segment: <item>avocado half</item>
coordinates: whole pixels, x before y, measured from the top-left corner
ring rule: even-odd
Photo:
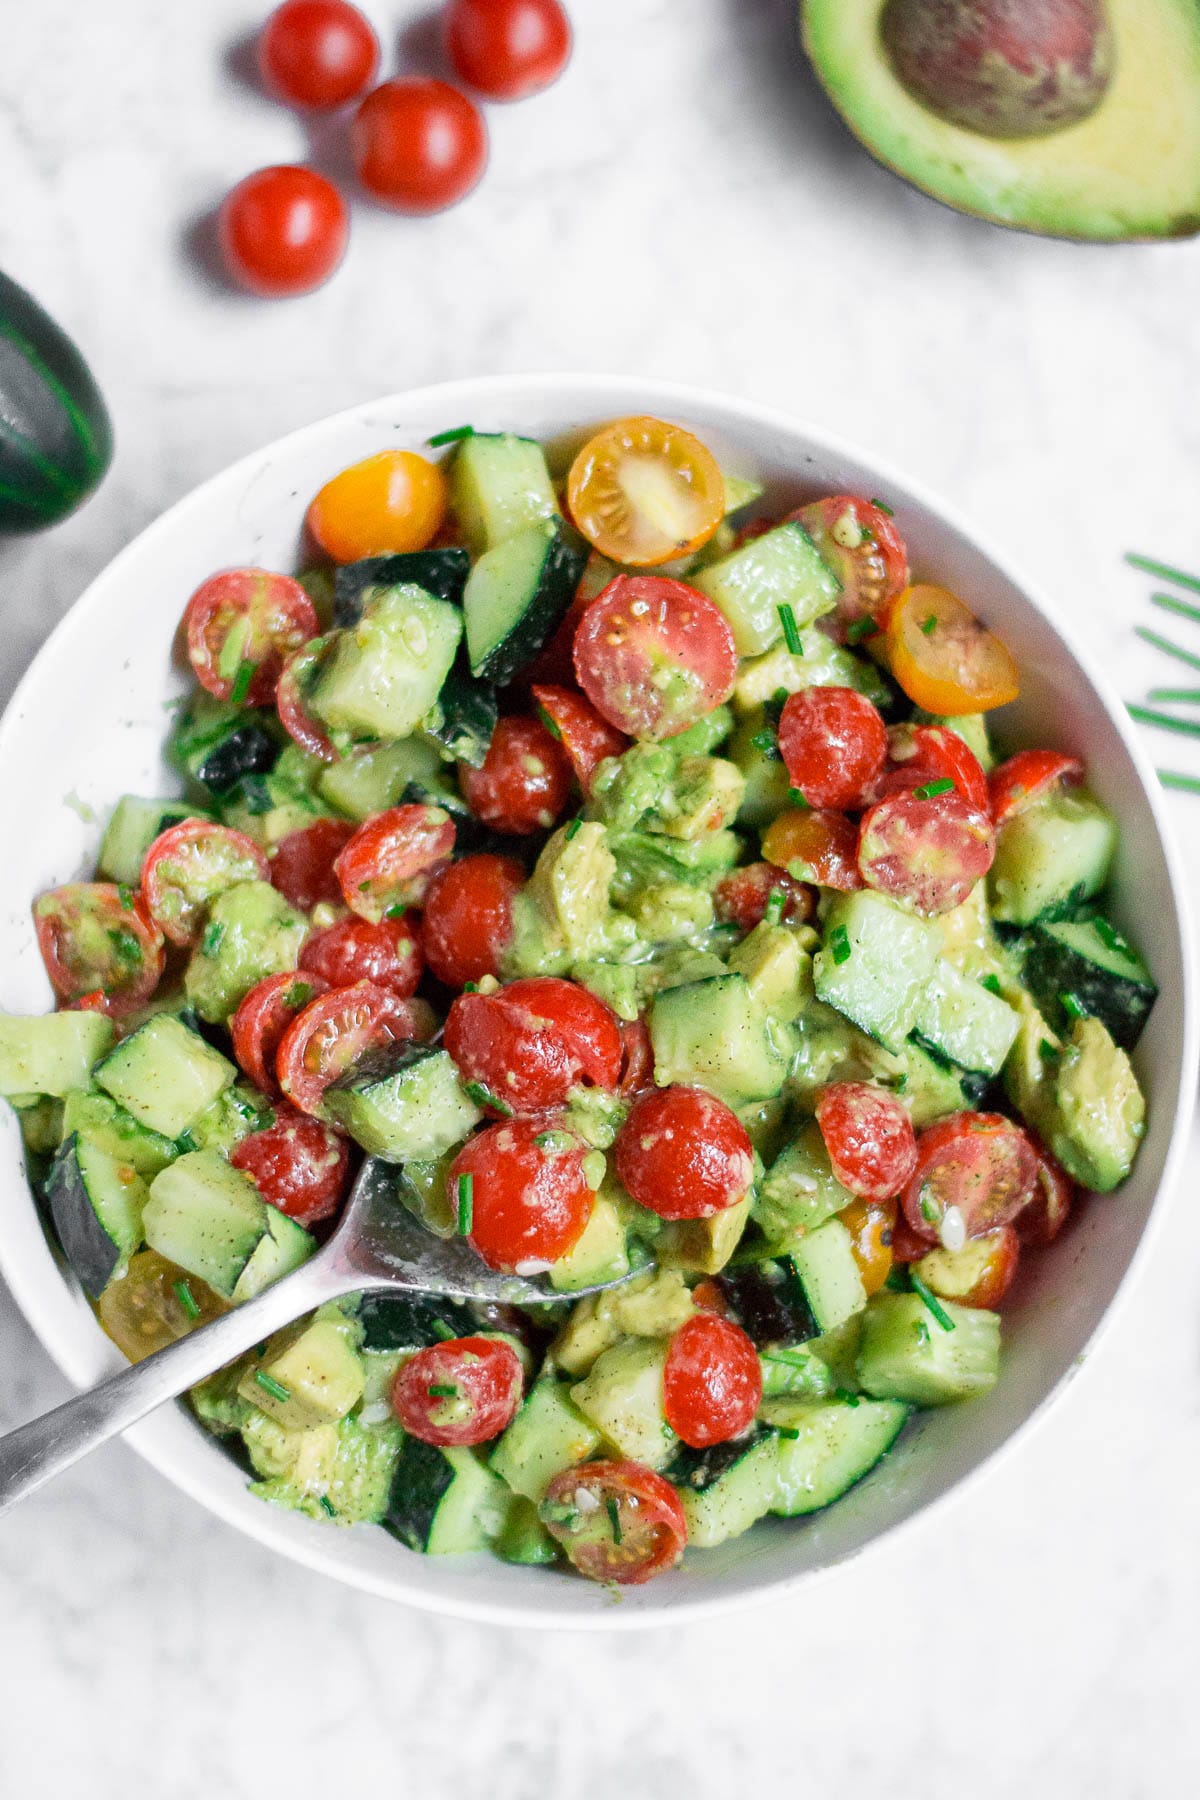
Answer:
[[[800,0],[804,44],[818,78],[848,125],[875,157],[909,182],[951,207],[1006,226],[1055,237],[1102,241],[1187,237],[1200,233],[1200,5],[1197,0],[1107,0],[1115,46],[1115,74],[1103,99],[1092,115],[1049,136],[1014,139],[988,138],[940,119],[918,102],[897,79],[882,44],[880,22],[887,0]]]

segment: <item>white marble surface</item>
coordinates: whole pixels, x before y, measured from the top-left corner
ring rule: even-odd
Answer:
[[[278,307],[234,297],[205,277],[194,221],[249,167],[305,154],[303,127],[243,86],[236,47],[258,18],[248,0],[166,6],[147,0],[8,6],[0,68],[0,266],[33,288],[85,346],[114,408],[120,454],[101,495],[58,533],[0,551],[2,694],[91,575],[158,510],[244,450],[348,402],[439,377],[490,369],[607,368],[701,381],[789,407],[907,463],[1041,574],[1133,696],[1168,673],[1131,633],[1149,586],[1118,561],[1134,545],[1199,566],[1200,246],[1094,250],[1007,235],[941,210],[873,166],[836,124],[800,65],[787,0],[574,0],[579,48],[567,78],[536,102],[491,113],[494,163],[477,195],[452,214],[413,224],[359,208],[348,263],[322,294]],[[421,1797],[485,1790],[492,1798],[723,1795],[787,1780],[798,1793],[1137,1800],[1194,1793],[1200,1770],[1200,1716],[1194,1697],[1200,1611],[1200,1287],[1191,1183],[1185,1183],[1154,1256],[1107,1341],[1046,1427],[959,1506],[794,1605],[639,1639],[538,1638],[437,1620],[387,1607],[268,1557],[181,1498],[123,1447],[112,1447],[6,1522],[0,1542],[0,1795],[111,1800],[148,1785],[173,1800],[325,1793],[362,1782]],[[0,1424],[63,1398],[65,1385],[0,1291]],[[429,45],[417,6],[367,6],[390,44]],[[1174,805],[1193,876],[1200,875],[1200,799]],[[1156,741],[1159,762],[1200,772],[1200,754]]]

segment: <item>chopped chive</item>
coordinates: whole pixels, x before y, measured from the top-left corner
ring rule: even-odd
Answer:
[[[190,1285],[186,1279],[179,1279],[173,1285],[173,1291],[181,1306],[189,1318],[194,1321],[200,1317],[201,1309],[192,1292]]]
[[[1181,719],[1171,715],[1133,704],[1127,704],[1127,711],[1132,718],[1139,722],[1191,736],[1200,736],[1200,721]]]
[[[782,624],[786,646],[789,652],[796,655],[803,655],[803,644],[793,609],[790,604],[785,603],[778,606],[777,610]]]
[[[927,636],[932,635],[937,626],[937,616],[932,614],[920,622],[920,629],[923,634]]]
[[[794,1427],[778,1427],[778,1434],[781,1438],[792,1440],[799,1439],[801,1434],[798,1428]]]
[[[552,1130],[546,1130],[536,1135],[534,1141],[535,1146],[541,1149],[556,1149],[558,1134]]]
[[[954,790],[955,784],[952,778],[944,777],[915,788],[913,792],[913,797],[919,800],[929,800]]]
[[[389,920],[403,917],[408,909],[408,903],[404,901],[395,901],[384,910],[384,918]]]
[[[852,949],[846,928],[840,925],[834,928],[830,938],[830,946],[835,964],[840,965],[849,959],[852,953]]]
[[[240,663],[230,691],[230,702],[235,705],[242,705],[246,700],[258,666],[248,659],[243,659]]]
[[[778,925],[782,921],[788,898],[782,889],[773,889],[767,899],[764,915],[766,922],[773,925]]]
[[[923,1194],[919,1203],[919,1208],[922,1218],[928,1223],[937,1225],[939,1216],[937,1203],[930,1195]]]
[[[1176,772],[1159,770],[1158,775],[1161,784],[1164,788],[1191,793],[1200,793],[1200,779],[1192,776]]]
[[[291,1010],[298,1010],[307,1004],[313,996],[313,989],[310,983],[299,981],[290,986],[283,995],[284,1006]]]
[[[128,911],[133,909],[134,901],[133,891],[128,885],[122,884],[118,887],[118,896],[121,909]]]
[[[1160,651],[1193,668],[1200,669],[1200,655],[1195,654],[1176,644],[1170,639],[1144,626],[1136,626],[1136,633],[1141,639]]]
[[[1002,987],[998,976],[993,973],[989,973],[981,979],[980,985],[996,996],[1002,996]]]
[[[1125,560],[1133,567],[1141,571],[1158,577],[1190,590],[1200,592],[1200,578],[1136,553],[1127,553]]]
[[[1180,704],[1200,704],[1200,689],[1155,688],[1148,691],[1147,697],[1150,701]]]
[[[928,1344],[930,1340],[930,1335],[928,1327],[924,1320],[918,1320],[915,1327],[915,1332],[918,1344],[924,1346]]]
[[[619,1545],[622,1541],[622,1532],[619,1506],[616,1498],[611,1496],[606,1501],[606,1509],[610,1522],[614,1544]]]
[[[475,993],[479,991],[479,984],[474,981],[468,981],[463,984],[462,993]]]
[[[1108,949],[1116,952],[1127,948],[1124,940],[1109,921],[1097,916],[1093,921],[1093,926],[1097,934]]]
[[[431,436],[427,441],[428,445],[435,448],[458,442],[476,435],[474,426],[468,424],[458,427],[449,429]]]
[[[472,1227],[473,1213],[473,1174],[467,1173],[459,1175],[457,1182],[457,1230],[459,1235],[464,1236],[469,1235]]]
[[[332,1519],[337,1517],[337,1512],[332,1502],[326,1494],[319,1495],[319,1504],[328,1517]]]
[[[810,803],[800,789],[795,787],[789,787],[788,794],[789,802],[794,806],[806,810],[810,809]]]
[[[1038,1052],[1041,1059],[1048,1062],[1054,1060],[1058,1053],[1054,1045],[1047,1039],[1042,1039],[1039,1043]]]
[[[956,1328],[954,1322],[946,1311],[937,1297],[920,1276],[910,1268],[910,1278],[913,1291],[919,1294],[926,1307],[943,1331],[951,1331]]]
[[[1076,1020],[1087,1016],[1086,1010],[1075,995],[1067,990],[1058,995],[1060,1004],[1069,1017]]]
[[[185,1154],[196,1149],[197,1145],[194,1135],[190,1129],[185,1129],[175,1140],[176,1145],[180,1152]]]
[[[879,633],[880,627],[873,618],[868,616],[853,620],[846,630],[846,639],[849,644],[856,644]]]
[[[834,1398],[852,1407],[856,1407],[860,1402],[860,1397],[857,1393],[843,1387],[834,1389]]]
[[[883,513],[888,517],[894,517],[894,510],[884,501],[877,497],[873,497],[870,502],[876,509]]]
[[[140,942],[133,932],[123,927],[118,927],[107,930],[107,936],[114,949],[118,960],[128,968],[136,968],[142,964],[142,950]]]
[[[431,1327],[443,1341],[455,1339],[456,1333],[445,1320],[439,1317],[432,1320]]]
[[[575,816],[570,822],[566,829],[565,837],[568,842],[572,840],[576,835],[581,827],[583,821],[580,816]]]
[[[451,1383],[430,1384],[426,1390],[429,1397],[455,1397],[458,1391],[456,1386]]]
[[[225,925],[219,921],[213,921],[206,928],[203,935],[201,945],[201,951],[204,956],[211,957],[216,955],[225,934]]]
[[[257,1370],[254,1376],[255,1383],[271,1397],[281,1402],[287,1402],[291,1397],[289,1389],[265,1371]]]
[[[544,707],[539,702],[536,706],[537,716],[549,733],[558,741],[562,741],[562,732],[561,728]]]
[[[767,728],[754,733],[750,740],[751,745],[763,755],[772,761],[781,761],[781,755],[775,733]]]
[[[1163,609],[1194,622],[1200,622],[1200,609],[1173,596],[1159,593],[1151,595],[1151,602]]]
[[[907,1071],[902,1071],[895,1079],[894,1085],[897,1092],[903,1092],[907,1089],[909,1077]]]
[[[482,1082],[472,1081],[465,1084],[465,1091],[478,1106],[493,1109],[504,1117],[510,1118],[514,1115],[512,1107],[491,1092]]]

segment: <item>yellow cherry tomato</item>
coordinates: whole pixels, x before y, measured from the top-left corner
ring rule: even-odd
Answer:
[[[131,1362],[138,1362],[187,1334],[192,1329],[219,1317],[227,1310],[225,1303],[203,1282],[189,1275],[149,1248],[132,1256],[124,1274],[107,1285],[98,1301],[99,1320],[105,1332]]]
[[[595,435],[577,455],[568,478],[568,505],[578,529],[599,552],[619,563],[639,567],[659,564],[695,551],[711,537],[722,520],[726,506],[724,478],[712,453],[692,434],[654,417],[634,417],[614,422]]]
[[[872,1202],[856,1200],[838,1215],[850,1235],[851,1250],[866,1292],[870,1296],[882,1289],[893,1266],[892,1234],[896,1215],[895,1202]]]
[[[911,701],[935,715],[951,715],[984,712],[1017,699],[1019,686],[1017,666],[1004,644],[977,619],[963,602],[947,590],[924,584],[910,587],[896,599],[887,623],[887,652],[893,676]]]
[[[341,471],[321,488],[308,507],[307,524],[317,543],[338,563],[348,563],[370,555],[418,551],[428,546],[441,525],[447,505],[447,485],[441,468],[416,452],[396,449],[380,452]]]

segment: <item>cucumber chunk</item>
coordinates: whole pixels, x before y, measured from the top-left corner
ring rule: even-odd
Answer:
[[[405,1439],[396,1467],[386,1511],[381,1522],[386,1530],[413,1551],[434,1555],[470,1553],[486,1549],[505,1527],[510,1501],[502,1483],[466,1448],[441,1449],[411,1437]]]
[[[311,708],[328,729],[354,740],[401,739],[412,733],[435,704],[454,659],[464,625],[460,610],[415,585],[405,584],[384,591],[372,600],[357,625],[336,635],[334,650],[321,668],[310,697]]]
[[[563,1469],[585,1461],[600,1445],[600,1432],[573,1404],[568,1384],[551,1377],[542,1377],[530,1390],[526,1400],[490,1454],[490,1467],[515,1493],[536,1502],[543,1497],[550,1480]]]
[[[76,1134],[65,1140],[54,1159],[45,1187],[45,1197],[63,1252],[88,1296],[97,1300],[110,1279],[139,1246],[143,1235],[143,1210],[148,1196],[145,1183],[129,1164],[119,1162],[96,1144]]]
[[[744,976],[729,974],[666,989],[655,997],[649,1020],[657,1083],[661,1087],[677,1082],[703,1085],[733,1108],[778,1094],[787,1075],[791,1048],[789,1028],[770,1018],[757,1003]]]
[[[451,498],[454,515],[476,557],[530,526],[556,518],[559,510],[543,450],[535,440],[508,434],[476,433],[460,442],[450,472]]]
[[[1000,1358],[1000,1318],[993,1312],[940,1302],[953,1327],[947,1330],[934,1316],[919,1294],[887,1293],[876,1294],[866,1308],[857,1367],[861,1388],[876,1398],[908,1401],[919,1406],[937,1406],[989,1392],[998,1378]]]
[[[274,1206],[268,1205],[266,1209],[267,1228],[238,1277],[232,1296],[234,1304],[240,1304],[299,1267],[317,1251],[316,1240],[309,1232]]]
[[[95,1068],[95,1083],[147,1129],[173,1140],[194,1124],[236,1077],[235,1065],[172,1014],[155,1014],[123,1041]]]
[[[153,1179],[144,1211],[145,1241],[162,1256],[208,1284],[225,1299],[231,1299],[242,1274],[263,1238],[269,1235],[269,1210],[250,1177],[235,1169],[216,1152],[204,1151],[187,1153]]]
[[[783,634],[780,606],[790,605],[796,624],[802,628],[833,608],[841,587],[803,526],[794,521],[781,524],[695,574],[692,583],[722,610],[731,628],[739,657],[756,656],[769,649]]]
[[[248,777],[264,775],[274,767],[282,746],[283,735],[274,715],[260,709],[247,710],[201,690],[194,694],[177,720],[166,750],[170,763],[211,796],[224,796]]]
[[[141,798],[125,794],[117,803],[111,815],[100,845],[98,860],[98,874],[100,878],[131,886],[139,885],[146,850],[160,834],[184,819],[207,816],[182,802]]]
[[[339,628],[356,625],[368,605],[384,590],[401,585],[414,585],[437,598],[459,606],[470,565],[469,554],[459,546],[420,551],[368,557],[336,568],[333,578],[333,621]]]
[[[41,1095],[62,1097],[76,1089],[87,1087],[94,1064],[110,1050],[115,1034],[113,1024],[105,1015],[88,1011],[68,1010],[46,1015],[28,1016],[0,1014],[0,1096],[8,1099]]]
[[[952,1062],[970,1070],[990,1076],[1000,1072],[1019,1030],[1019,1015],[1003,999],[980,985],[942,956],[919,996],[913,1028],[919,1039]]]
[[[682,1446],[665,1472],[678,1488],[688,1530],[688,1544],[698,1548],[712,1547],[741,1534],[770,1511],[776,1501],[778,1474],[778,1441],[773,1431],[749,1436],[699,1452]]]
[[[1071,921],[1046,922],[1035,927],[1025,940],[1021,973],[1046,1019],[1057,1032],[1067,1032],[1077,1009],[1100,1020],[1121,1049],[1132,1049],[1139,1040],[1159,989],[1139,956],[1107,920],[1097,917]]]
[[[826,913],[824,945],[814,958],[813,973],[816,996],[842,1013],[894,1053],[902,1053],[905,1040],[913,1028],[924,991],[932,979],[938,959],[938,934],[935,926],[900,909],[880,894],[866,890],[837,896]]]
[[[472,568],[463,597],[468,654],[472,674],[500,684],[510,682],[535,656],[563,618],[575,595],[586,557],[568,542],[560,522],[549,521],[526,527],[485,552]]]
[[[759,1186],[754,1205],[754,1216],[770,1243],[782,1246],[801,1234],[812,1232],[853,1202],[854,1195],[841,1184],[834,1172],[817,1122],[811,1119],[776,1159]]]
[[[482,1115],[463,1090],[456,1067],[447,1052],[428,1045],[405,1042],[360,1062],[347,1078],[325,1090],[324,1109],[331,1121],[346,1130],[369,1153],[391,1163],[435,1159],[465,1138]]]
[[[1117,829],[1112,815],[1088,794],[1071,790],[1053,793],[1002,824],[997,836],[995,857],[987,879],[993,917],[1000,922],[1022,925],[1060,914],[1100,891],[1106,883],[1117,843]]]
[[[77,1131],[119,1162],[130,1164],[140,1176],[150,1179],[179,1155],[179,1147],[175,1141],[146,1128],[106,1093],[82,1088],[70,1091],[64,1102],[62,1122],[64,1138]]]
[[[819,1331],[827,1333],[867,1306],[867,1297],[853,1252],[850,1233],[839,1219],[834,1218],[802,1237],[793,1248],[791,1257]]]
[[[380,812],[394,806],[412,781],[433,780],[441,769],[441,760],[434,746],[419,736],[356,751],[324,767],[316,783],[322,798],[343,815],[360,823]]]
[[[770,1511],[788,1517],[810,1514],[838,1500],[871,1470],[894,1443],[910,1414],[909,1405],[896,1400],[831,1401],[809,1404],[797,1402],[777,1404],[774,1418],[781,1429],[777,1442],[777,1488]]]

